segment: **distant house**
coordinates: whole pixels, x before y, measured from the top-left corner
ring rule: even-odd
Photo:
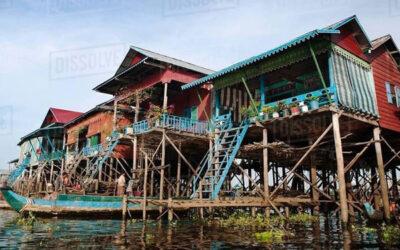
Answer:
[[[389,34],[372,41],[373,45],[370,57],[377,99],[377,104],[380,117],[380,124],[383,128],[398,132],[400,132],[400,53],[393,39]]]
[[[107,139],[109,139],[113,131],[113,100],[111,100],[100,104],[65,124],[66,141],[67,161],[70,159],[70,156],[75,155],[82,151],[83,156],[90,156],[96,153],[103,153],[106,149]],[[116,130],[122,131],[130,122],[131,116],[128,112],[122,112],[125,110],[123,106],[119,107],[120,113],[116,116],[117,120]],[[114,151],[114,157],[119,158],[123,157],[128,159],[132,155],[130,146],[118,145]]]
[[[34,165],[47,160],[58,159],[62,159],[63,154],[64,125],[82,114],[83,113],[55,108],[50,108],[45,117],[40,128],[22,137],[18,144],[21,149],[18,164],[27,164]]]

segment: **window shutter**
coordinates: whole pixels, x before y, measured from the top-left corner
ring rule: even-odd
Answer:
[[[388,103],[394,104],[393,103],[392,95],[391,91],[391,87],[389,82],[385,82],[386,88],[387,97]]]

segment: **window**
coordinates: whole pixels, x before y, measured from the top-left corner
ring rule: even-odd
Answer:
[[[386,90],[388,103],[395,105],[396,107],[400,107],[400,87],[394,85],[389,83],[390,82],[386,82],[385,84],[386,86]]]
[[[197,120],[198,118],[198,106],[192,106],[192,107],[185,109],[184,110],[184,117],[189,118],[193,120]]]

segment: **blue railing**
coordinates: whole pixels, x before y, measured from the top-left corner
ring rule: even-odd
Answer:
[[[22,174],[23,173],[30,162],[31,158],[30,157],[26,157],[22,162],[21,165],[20,165],[13,170],[8,177],[7,180],[8,185],[12,185]]]
[[[290,97],[285,99],[286,101],[285,105],[290,105],[291,103],[300,102],[306,102],[308,97],[319,97],[318,103],[319,102],[320,107],[324,105],[329,104],[330,102],[338,104],[337,103],[337,97],[336,90],[335,86],[331,86],[326,89],[322,89],[307,93],[292,97]],[[279,102],[280,101],[277,101],[266,104],[266,105],[272,107],[276,107]]]
[[[59,160],[63,158],[64,156],[64,152],[62,151],[53,151],[55,152],[46,153],[48,152],[42,153],[40,154],[39,158],[39,162],[47,161],[52,160]]]
[[[208,134],[209,130],[209,125],[206,121],[193,120],[189,118],[181,117],[167,114],[163,114],[161,119],[155,121],[150,125],[147,120],[143,120],[135,123],[125,128],[125,134],[130,133],[127,128],[132,128],[134,134],[139,134],[150,130],[150,129],[159,127],[162,128],[166,128],[177,131],[181,132],[185,132],[204,135]]]
[[[104,149],[104,145],[102,144],[97,144],[97,145],[89,147],[87,147],[83,148],[83,152],[81,153],[85,156],[87,156],[97,153],[95,152],[101,153]]]

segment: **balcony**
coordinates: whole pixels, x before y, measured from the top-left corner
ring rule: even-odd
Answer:
[[[51,152],[47,152],[40,154],[39,158],[39,162],[55,160],[61,160],[64,156],[64,152],[62,151],[55,151]]]
[[[283,117],[290,115],[295,115],[301,113],[308,112],[312,110],[317,109],[323,106],[329,105],[331,103],[336,104],[338,103],[336,91],[335,87],[332,86],[325,89],[321,89],[296,96],[291,97],[281,100],[271,102],[263,106],[264,108],[267,107],[268,112],[263,112],[263,108],[261,108],[262,115],[267,119],[272,115],[272,118]],[[296,113],[292,111],[289,113],[290,107],[299,107]],[[280,104],[287,108],[280,108],[279,109]],[[288,111],[284,112],[285,109]]]
[[[170,130],[174,130],[179,132],[183,132],[196,134],[201,135],[207,135],[209,131],[209,124],[205,121],[193,120],[189,118],[181,117],[167,114],[163,114],[161,119],[155,121],[151,125],[147,120],[143,120],[135,123],[126,127],[124,133],[126,135],[132,134],[134,135],[144,133],[152,129],[159,128],[166,128]]]
[[[90,147],[87,147],[83,148],[82,154],[85,156],[89,156],[93,155],[98,154],[104,151],[104,145],[102,144],[98,144]]]

